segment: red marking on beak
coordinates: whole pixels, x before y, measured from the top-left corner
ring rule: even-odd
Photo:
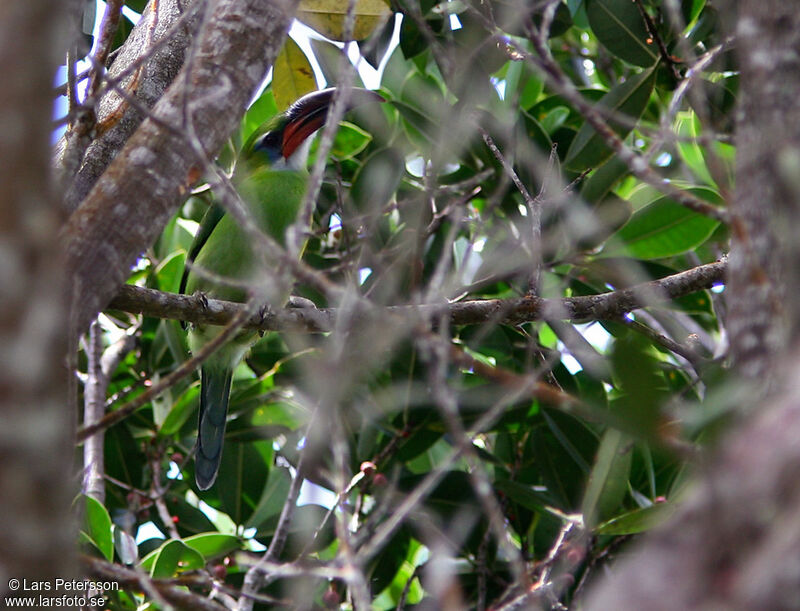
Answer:
[[[287,160],[307,138],[324,125],[330,107],[336,90],[332,88],[314,92],[302,97],[287,111],[289,120],[284,129],[281,154]],[[356,88],[350,92],[345,111],[349,111],[356,107],[369,102],[385,101],[382,96],[372,91]]]
[[[310,117],[301,118],[293,122],[288,123],[285,128],[283,133],[282,154],[284,158],[288,159],[305,140],[308,137],[323,126],[327,113],[327,107],[322,112],[316,113]]]

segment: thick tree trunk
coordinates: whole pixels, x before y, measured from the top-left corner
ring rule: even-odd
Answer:
[[[728,285],[730,314],[727,324],[734,364],[740,374],[764,387],[775,381],[775,375],[788,350],[796,343],[800,329],[800,303],[795,292],[800,280],[800,242],[797,238],[800,221],[800,107],[797,100],[800,89],[800,19],[796,3],[777,0],[746,0],[739,3],[736,36],[741,73],[737,129],[737,183],[735,197],[731,207],[735,220],[732,242]]]
[[[587,610],[800,609],[800,496],[796,487],[800,476],[800,386],[797,382],[800,303],[795,292],[800,280],[800,115],[800,16],[796,3],[779,0],[744,0],[727,4],[730,18],[737,7],[736,30],[741,76],[737,136],[737,185],[732,210],[735,220],[726,297],[729,305],[729,331],[733,365],[761,400],[748,400],[750,415],[723,445],[705,469],[673,522],[647,538],[632,554],[613,567],[614,574],[589,593]]]
[[[0,595],[12,594],[13,580],[43,580],[52,585],[56,577],[68,578],[73,574],[74,542],[70,504],[77,487],[69,478],[72,450],[70,413],[66,404],[68,374],[66,368],[66,308],[62,299],[63,257],[57,251],[57,232],[62,223],[60,209],[47,178],[50,173],[50,117],[52,113],[52,82],[61,52],[68,46],[64,40],[67,3],[30,0],[23,2],[0,2],[0,64],[4,69],[0,100],[0,264],[0,412],[2,419],[0,443]]]

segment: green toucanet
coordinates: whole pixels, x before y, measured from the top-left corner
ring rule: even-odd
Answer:
[[[275,117],[245,146],[234,174],[233,180],[257,227],[284,246],[286,230],[297,218],[306,191],[308,176],[306,166],[311,136],[324,124],[336,89],[328,89],[308,94],[297,101],[284,113]],[[218,205],[212,205],[203,218],[187,258],[187,265],[181,284],[181,292],[188,294],[198,292],[210,298],[241,302],[247,301],[246,285],[263,277],[258,268],[265,262],[255,255],[246,233],[233,218]],[[258,338],[255,332],[242,332],[214,352],[201,366],[201,388],[195,472],[197,486],[203,491],[215,482],[220,465],[233,370]],[[221,327],[210,325],[195,325],[189,332],[189,347],[194,354],[220,333]],[[355,88],[350,93],[347,109],[369,102],[384,101],[377,93]],[[273,296],[271,306],[284,307],[287,295]]]

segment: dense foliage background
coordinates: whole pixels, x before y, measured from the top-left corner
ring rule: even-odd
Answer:
[[[387,102],[352,114],[316,141],[312,150],[313,221],[301,264],[289,267],[296,293],[317,305],[260,320],[266,334],[235,373],[223,463],[216,485],[203,494],[194,489],[193,457],[199,384],[179,319],[200,320],[209,313],[189,298],[169,309],[152,294],[132,288],[95,319],[79,346],[76,369],[83,492],[77,503],[85,571],[122,581],[122,591],[105,593],[112,608],[225,607],[252,608],[570,608],[637,535],[669,520],[684,499],[690,468],[743,407],[727,368],[725,273],[735,172],[734,118],[740,70],[717,6],[704,0],[420,1],[301,2],[298,18],[316,31],[300,45],[286,38],[265,88],[260,89],[220,153],[196,164],[186,183],[193,190],[129,273],[130,286],[176,293],[198,221],[212,201],[225,202],[226,179],[246,138],[303,93],[325,86],[362,87],[367,74]],[[192,43],[214,15],[215,3],[186,2],[154,37],[153,2],[110,2],[92,53],[99,64],[123,59],[133,43],[148,61],[179,31],[192,61]],[[90,114],[72,98],[58,155],[68,198],[80,200],[87,160],[70,167],[71,155],[116,126],[123,113]],[[147,71],[137,72],[136,61],[110,86],[96,70],[71,76],[66,90],[87,77],[89,102],[114,94],[156,126],[161,119],[131,95],[146,90]]]

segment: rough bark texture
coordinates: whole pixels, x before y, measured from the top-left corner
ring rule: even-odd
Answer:
[[[75,332],[85,331],[93,315],[107,304],[127,276],[138,255],[153,242],[192,184],[200,178],[200,162],[188,136],[193,128],[199,146],[211,158],[218,151],[243,114],[246,105],[280,49],[296,6],[294,1],[269,2],[265,0],[218,0],[209,4],[199,37],[197,51],[153,109],[152,117],[145,120],[94,186],[84,202],[70,219],[64,233],[67,244],[67,264],[72,280]]]
[[[800,18],[796,3],[777,0],[747,0],[738,3],[739,14],[736,26],[737,46],[741,70],[737,131],[737,191],[731,207],[738,222],[734,226],[730,260],[730,315],[727,322],[733,360],[740,373],[749,379],[771,382],[775,377],[771,374],[797,339],[800,326],[799,302],[793,292],[800,279],[800,243],[797,239],[800,214],[800,109],[797,96],[800,91]]]
[[[177,23],[184,12],[199,0],[160,0],[155,3],[151,2],[143,13],[142,18],[119,51],[108,73],[109,79],[121,79],[120,88],[147,108],[152,108],[177,75],[183,63],[185,52],[197,23],[196,14],[181,24]],[[145,117],[116,91],[111,90],[99,100],[96,106],[96,137],[89,146],[83,159],[72,159],[79,143],[70,143],[67,135],[59,142],[56,153],[57,163],[66,176],[65,183],[71,184],[65,195],[65,205],[70,212],[75,209]],[[77,163],[81,166],[72,180],[75,168],[69,169]]]
[[[796,484],[800,478],[800,447],[797,443],[797,434],[800,429],[800,385],[795,374],[794,383],[781,401],[761,413],[727,441],[671,525],[649,537],[641,547],[615,565],[612,577],[587,596],[587,611],[656,609],[661,610],[714,609],[739,610],[800,608],[800,492]],[[790,361],[796,370],[800,363],[796,357]]]
[[[738,6],[736,29],[741,75],[737,139],[737,190],[732,208],[736,218],[727,292],[730,313],[728,322],[734,366],[756,391],[774,397],[753,409],[755,413],[725,442],[706,468],[674,521],[645,540],[642,545],[614,567],[614,574],[587,596],[589,610],[800,609],[800,494],[796,485],[800,477],[800,385],[797,379],[797,340],[800,317],[795,289],[800,279],[800,243],[797,238],[800,213],[800,17],[796,4],[777,0],[744,0],[725,6],[731,13]]]
[[[475,300],[440,305],[396,306],[373,310],[372,315],[399,315],[411,319],[416,316],[438,317],[449,312],[451,325],[483,324],[489,322],[511,324],[536,320],[614,320],[633,310],[666,302],[722,282],[725,274],[726,263],[718,262],[701,266],[654,281],[604,294],[557,299],[534,298]],[[173,294],[125,284],[110,303],[108,307],[153,317],[176,319],[198,324],[208,323],[220,325],[228,324],[246,306],[242,304],[209,299],[201,306],[194,296]],[[300,307],[252,317],[242,326],[265,331],[282,330],[331,331],[334,327],[337,310]]]
[[[76,486],[70,481],[71,447],[69,412],[65,407],[68,375],[65,366],[67,324],[59,287],[63,271],[59,263],[64,260],[55,248],[57,231],[62,223],[49,181],[49,151],[52,80],[62,50],[67,46],[64,27],[67,4],[41,0],[21,2],[0,2],[0,64],[5,68],[0,93],[0,272],[0,411],[2,418],[0,444],[0,596],[8,592],[9,579],[45,580],[52,584],[55,577],[68,578],[73,574],[74,535],[70,505]]]

